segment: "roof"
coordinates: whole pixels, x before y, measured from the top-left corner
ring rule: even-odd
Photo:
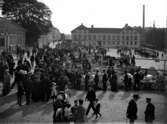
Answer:
[[[14,22],[1,17],[0,20],[0,31],[5,32],[11,33],[16,32],[26,32],[26,31],[23,27],[18,24]]]
[[[70,32],[73,32],[77,30],[89,29],[82,24]]]
[[[123,29],[119,28],[88,28],[89,33],[112,33],[110,32],[114,33],[118,33]]]

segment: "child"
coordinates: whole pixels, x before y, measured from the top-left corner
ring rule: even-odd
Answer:
[[[78,113],[78,101],[76,99],[74,102],[74,106],[71,107],[71,110],[73,121],[76,122],[76,118]]]
[[[96,112],[95,110],[96,118],[97,120],[98,116],[99,114],[101,118],[101,116],[102,116],[100,112],[100,109],[101,105],[98,99],[96,97],[95,104],[95,108]]]

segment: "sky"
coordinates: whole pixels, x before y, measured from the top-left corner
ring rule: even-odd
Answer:
[[[57,28],[63,33],[70,34],[73,29],[74,29],[81,24],[83,24],[88,27],[91,27],[92,24],[95,27],[118,28],[122,28],[125,24],[127,24],[131,26],[142,26],[142,7],[144,3],[145,5],[145,26],[148,27],[153,26],[153,22],[155,21],[156,28],[157,27],[166,27],[167,23],[166,21],[167,19],[167,0],[37,0],[44,3],[51,9],[52,13],[52,18],[51,18],[53,25]]]

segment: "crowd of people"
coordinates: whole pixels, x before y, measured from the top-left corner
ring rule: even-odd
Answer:
[[[95,91],[101,89],[105,91],[110,87],[111,91],[117,92],[119,90],[118,79],[120,75],[118,75],[113,62],[111,57],[109,57],[107,66],[109,66],[108,68],[101,70],[96,69],[94,77],[92,73],[93,64],[101,63],[101,57],[99,57],[99,53],[103,59],[106,55],[106,51],[104,50],[80,46],[74,45],[76,44],[71,45],[59,44],[56,48],[52,49],[47,47],[40,49],[35,48],[30,51],[22,51],[17,53],[17,58],[16,63],[12,54],[3,52],[1,56],[0,62],[0,81],[2,81],[4,85],[3,91],[3,95],[7,95],[13,87],[14,88],[17,84],[17,99],[18,105],[22,106],[22,99],[25,94],[26,98],[26,103],[28,106],[31,102],[44,101],[49,101],[52,97],[53,101],[54,113],[53,118],[53,122],[60,122],[64,121],[68,122],[72,120],[72,121],[77,122],[83,122],[88,114],[90,109],[92,108],[94,112],[93,115],[96,115],[96,117],[101,116],[100,109],[100,104],[97,99]],[[147,75],[147,71],[142,73],[139,67],[138,69],[134,70],[126,70],[123,75],[123,82],[125,90],[139,90],[141,87],[141,80]],[[83,107],[83,99],[75,100],[74,103],[75,105],[71,107],[70,103],[66,100],[68,95],[68,88],[76,89],[80,90],[83,89],[84,84],[84,90],[88,92],[86,99],[89,103],[87,110]],[[120,64],[131,65],[135,66],[135,57],[130,52],[130,56],[126,56],[124,50],[120,51],[117,51],[121,53]],[[132,123],[136,118],[132,119],[129,115],[128,110],[128,118],[129,118]],[[57,95],[63,90],[64,97],[63,99],[61,95]],[[14,78],[14,82],[11,84],[10,77]]]

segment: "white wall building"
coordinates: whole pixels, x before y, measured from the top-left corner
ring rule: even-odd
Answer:
[[[135,27],[131,27],[126,24],[125,27],[121,28],[94,28],[93,26],[90,28],[85,27],[82,23],[81,25],[76,28],[71,32],[72,36],[72,41],[78,43],[88,46],[91,45],[95,46],[99,46],[99,45],[103,47],[109,48],[114,47],[125,47],[136,48],[140,47],[141,39],[141,30],[143,29]]]

